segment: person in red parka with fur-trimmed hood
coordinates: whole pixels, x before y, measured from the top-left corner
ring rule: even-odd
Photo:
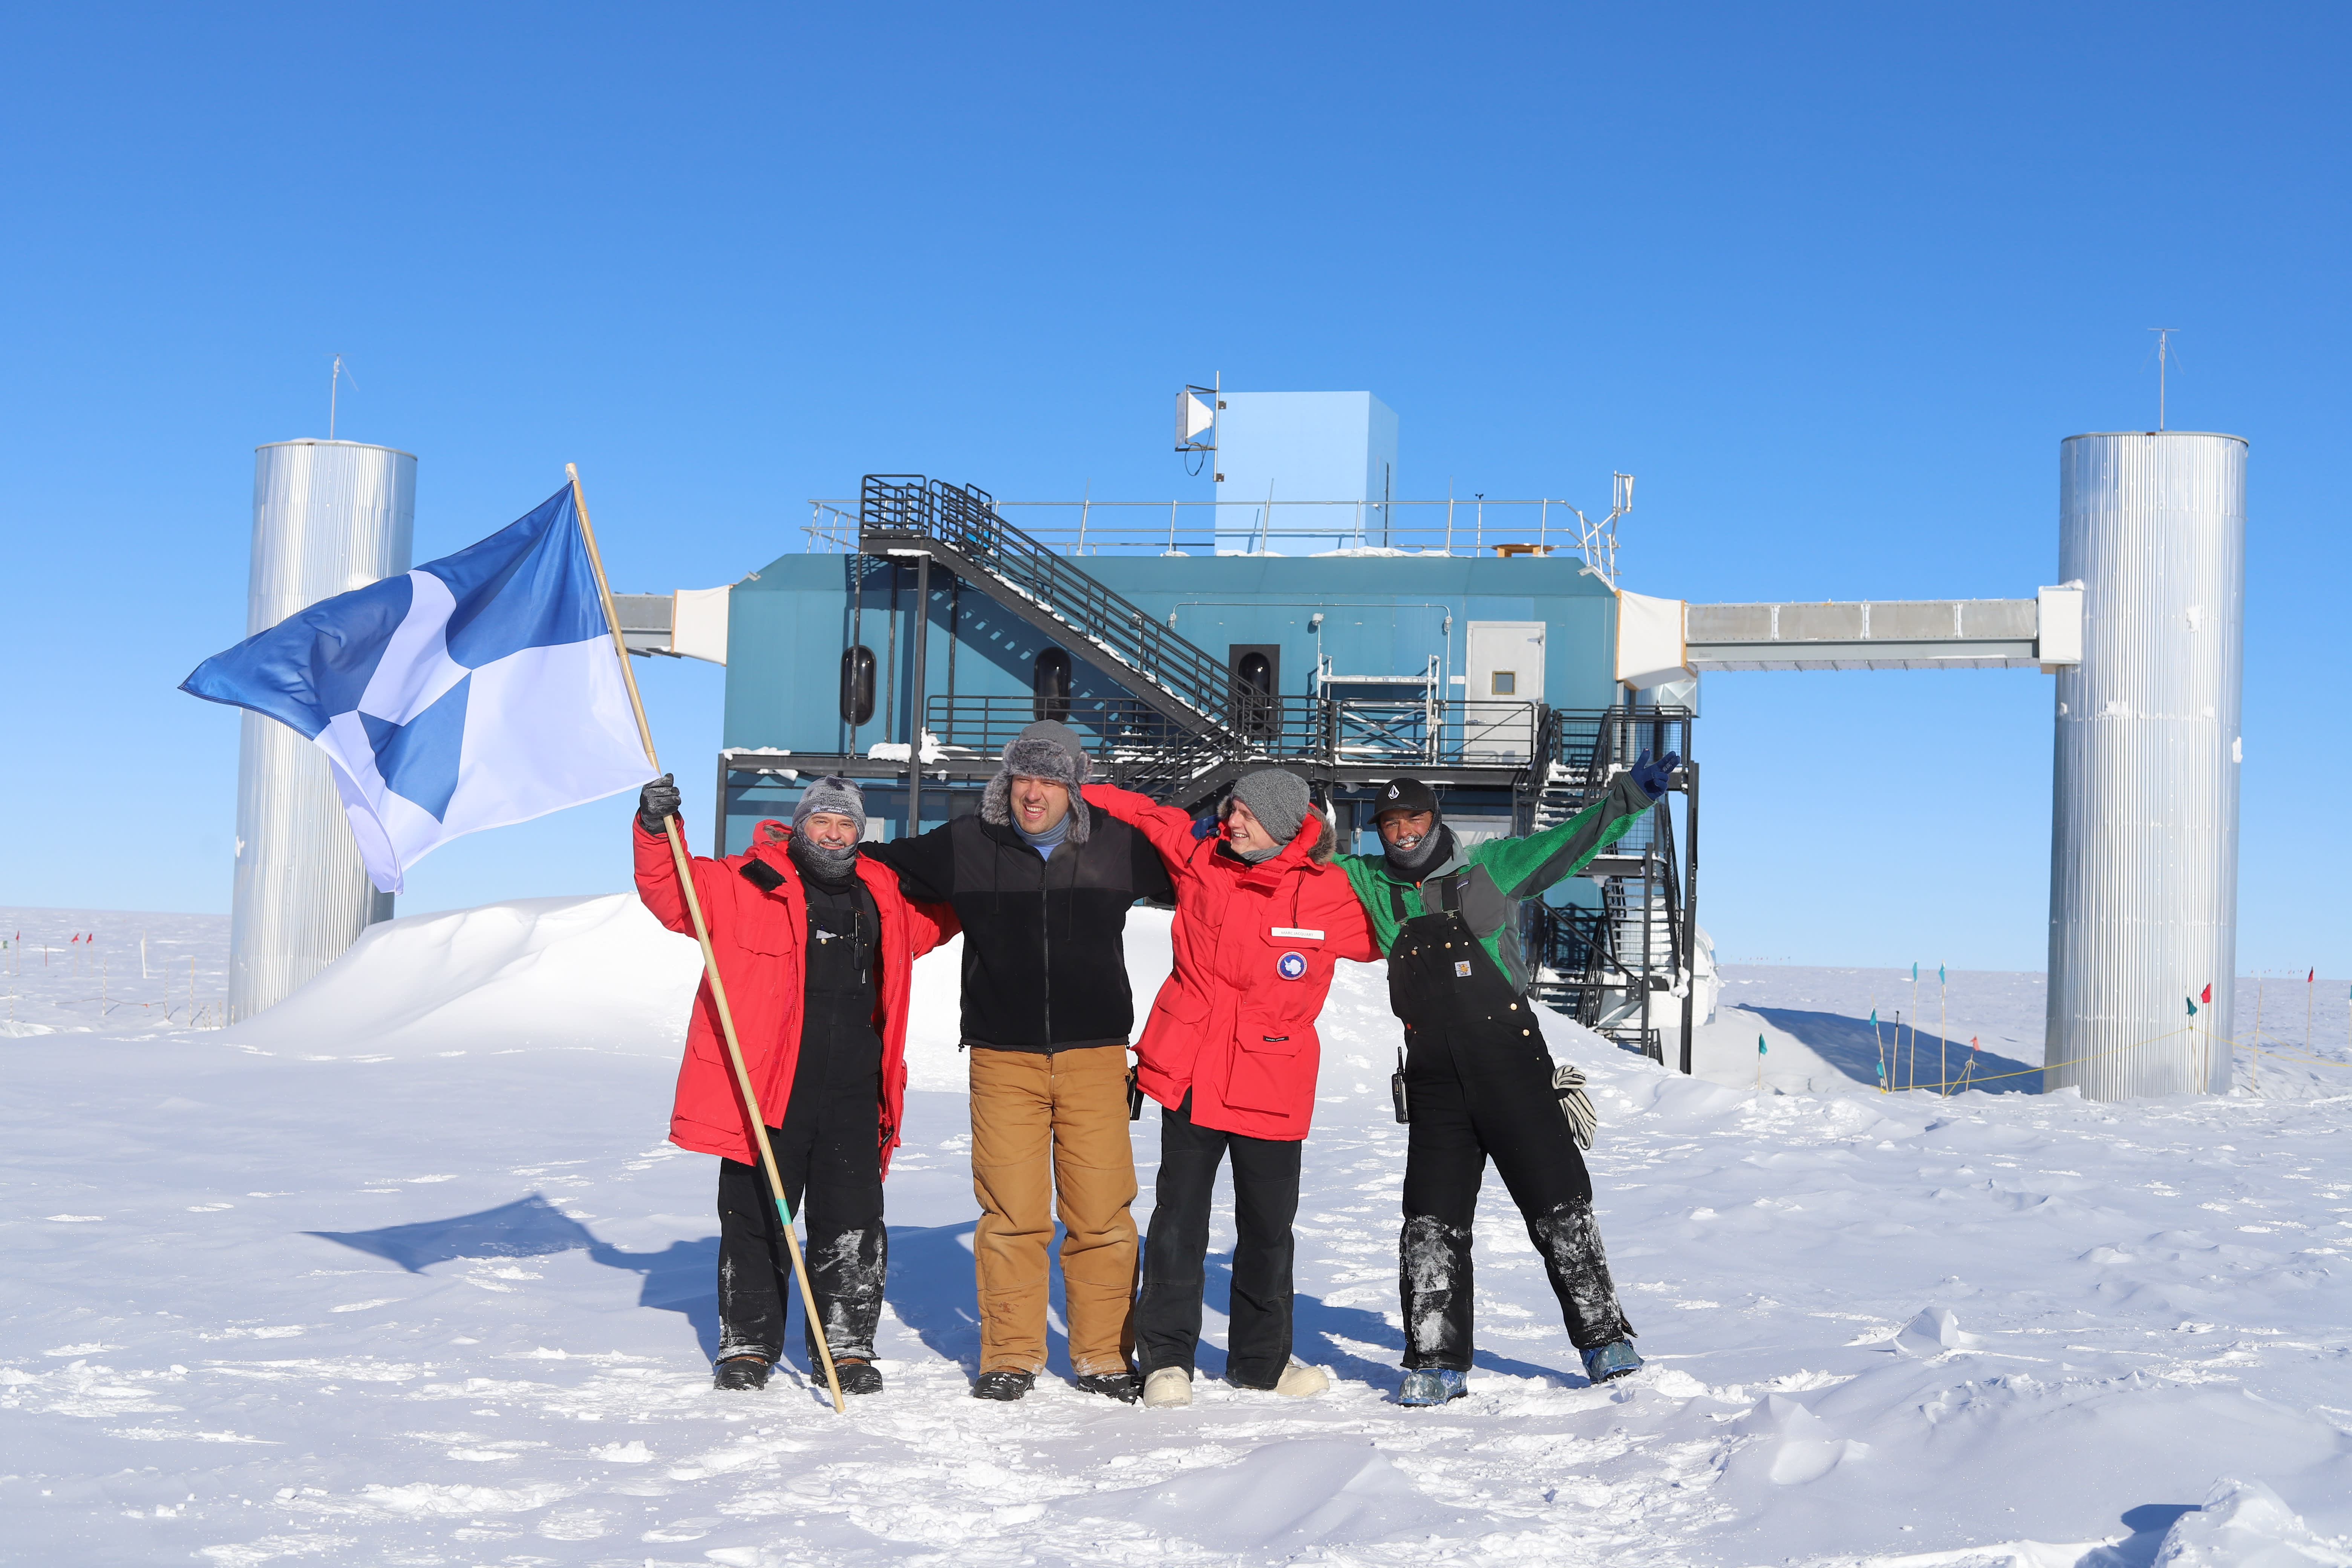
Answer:
[[[907,900],[895,874],[858,855],[866,813],[856,784],[831,776],[813,782],[797,803],[792,826],[762,820],[746,853],[689,862],[739,1042],[793,1213],[806,1219],[809,1280],[845,1394],[878,1393],[882,1379],[872,1360],[887,1261],[881,1182],[898,1138],[906,1078],[904,1050],[912,962],[960,929],[950,909]],[[793,1293],[781,1226],[706,978],[697,995],[674,1100],[670,1140],[683,1148],[719,1156],[720,1341],[714,1380],[719,1388],[759,1389],[782,1352],[786,1303]],[[671,931],[692,932],[662,818],[676,814],[679,796],[668,775],[646,787],[633,836],[637,889],[647,909]]]
[[[1136,1345],[1147,1407],[1189,1405],[1201,1320],[1210,1203],[1220,1162],[1232,1156],[1237,1237],[1233,1263],[1227,1381],[1304,1397],[1328,1386],[1323,1372],[1291,1362],[1293,1224],[1299,1192],[1302,1142],[1309,1131],[1320,1057],[1315,1026],[1339,959],[1368,962],[1378,955],[1365,915],[1344,873],[1330,865],[1335,834],[1297,774],[1265,768],[1239,779],[1212,823],[1113,786],[1087,786],[1085,800],[1139,829],[1165,860],[1176,892],[1172,972],[1160,989],[1138,1047],[1138,1085],[1160,1105],[1161,1156],[1136,1311]]]

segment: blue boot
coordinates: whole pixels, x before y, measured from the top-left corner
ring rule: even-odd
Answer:
[[[1466,1373],[1459,1370],[1441,1368],[1408,1371],[1398,1397],[1398,1404],[1409,1406],[1434,1406],[1466,1395]]]
[[[1609,1344],[1580,1352],[1591,1383],[1596,1385],[1639,1370],[1643,1363],[1628,1340],[1619,1340]]]

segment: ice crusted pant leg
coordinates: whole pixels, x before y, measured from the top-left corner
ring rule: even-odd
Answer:
[[[1560,1303],[1570,1341],[1580,1351],[1595,1349],[1634,1335],[1616,1296],[1592,1208],[1588,1199],[1570,1199],[1548,1213],[1527,1215],[1528,1235],[1545,1261],[1549,1280]]]
[[[808,1232],[804,1260],[833,1355],[871,1358],[883,1299],[887,1258],[877,1131],[877,1082],[858,1079],[827,1095],[806,1094],[792,1101],[782,1126],[769,1131],[789,1204]],[[718,1189],[721,1228],[719,1278],[720,1342],[718,1358],[757,1353],[772,1363],[781,1359],[787,1317],[798,1293],[768,1177],[757,1163],[721,1160]],[[803,1342],[812,1369],[818,1365],[814,1341],[804,1326]]]
[[[786,1303],[791,1291],[790,1268],[768,1176],[756,1162],[720,1159],[716,1199],[720,1226],[717,1289],[720,1333],[716,1360],[751,1354],[773,1363],[780,1359],[784,1340]],[[789,1192],[804,1179],[807,1149],[792,1147],[781,1128],[770,1128],[770,1142]]]
[[[1404,1369],[1470,1369],[1473,1342],[1472,1226],[1486,1157],[1471,1118],[1451,1041],[1443,1029],[1409,1028],[1406,1078],[1411,1113],[1400,1247],[1400,1296],[1405,1332]]]
[[[1460,1043],[1470,1112],[1480,1145],[1487,1151],[1525,1220],[1530,1239],[1543,1258],[1572,1343],[1580,1350],[1592,1349],[1633,1335],[1616,1296],[1592,1209],[1591,1175],[1549,1085],[1553,1062],[1537,1037],[1502,1029],[1481,1031]]]
[[[878,1141],[879,1075],[853,1079],[829,1091],[807,1162],[807,1188],[789,1194],[807,1229],[805,1265],[833,1358],[872,1359],[886,1282],[887,1251]],[[804,1327],[803,1343],[813,1370],[820,1365],[814,1335]]]
[[[1469,1370],[1473,1346],[1473,1273],[1470,1227],[1453,1226],[1432,1215],[1409,1215],[1403,1223],[1400,1243],[1400,1290],[1406,1332],[1405,1370],[1444,1369]]]

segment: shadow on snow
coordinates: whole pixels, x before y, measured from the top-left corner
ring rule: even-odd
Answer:
[[[439,1263],[465,1259],[542,1257],[572,1250],[583,1250],[597,1264],[641,1275],[639,1307],[678,1312],[688,1320],[707,1355],[715,1355],[719,1339],[715,1287],[718,1237],[673,1242],[661,1252],[635,1253],[600,1240],[587,1227],[565,1215],[541,1194],[533,1194],[514,1202],[470,1215],[359,1232],[305,1232],[394,1262],[415,1274]]]
[[[1907,1021],[1901,1028],[1883,1019],[1874,1030],[1870,1021],[1831,1013],[1740,1005],[1743,1008],[1799,1041],[1850,1079],[1874,1088],[1883,1050],[1893,1087],[1900,1090],[1912,1082],[1915,1047],[1917,1082],[1925,1089],[1939,1082],[1939,1064],[1948,1060],[1955,1093],[1958,1091],[1971,1052],[1967,1040],[1948,1040],[1922,1029],[1914,1039]],[[1988,1093],[2040,1093],[2040,1067],[1979,1048],[1967,1089]]]
[[[543,1257],[578,1249],[600,1265],[641,1276],[638,1307],[680,1313],[688,1319],[706,1356],[716,1356],[719,1336],[715,1284],[718,1237],[675,1241],[659,1252],[633,1252],[601,1240],[539,1194],[503,1205],[454,1217],[356,1232],[304,1233],[394,1262],[413,1274],[455,1260]],[[976,1376],[982,1357],[971,1246],[974,1221],[943,1226],[891,1226],[886,1300],[893,1314],[934,1353]],[[1302,1292],[1293,1299],[1297,1351],[1304,1360],[1329,1365],[1340,1377],[1392,1386],[1402,1376],[1395,1363],[1369,1359],[1362,1347],[1401,1348],[1401,1334],[1379,1311],[1330,1305]],[[1478,1350],[1474,1364],[1494,1373],[1584,1385],[1581,1372],[1529,1363]],[[1053,1274],[1048,1307],[1048,1364],[1067,1369],[1067,1334],[1059,1269]],[[1223,1316],[1230,1309],[1230,1256],[1213,1253],[1206,1261],[1205,1310]],[[1225,1352],[1203,1337],[1197,1357],[1201,1376],[1223,1376]],[[1559,1341],[1561,1362],[1573,1368],[1576,1357],[1563,1332]]]

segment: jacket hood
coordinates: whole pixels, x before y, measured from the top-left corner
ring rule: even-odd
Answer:
[[[1216,851],[1244,866],[1243,880],[1245,885],[1270,886],[1295,866],[1317,873],[1329,866],[1336,853],[1336,834],[1321,812],[1310,811],[1296,835],[1280,851],[1254,865],[1242,860],[1222,839]]]

